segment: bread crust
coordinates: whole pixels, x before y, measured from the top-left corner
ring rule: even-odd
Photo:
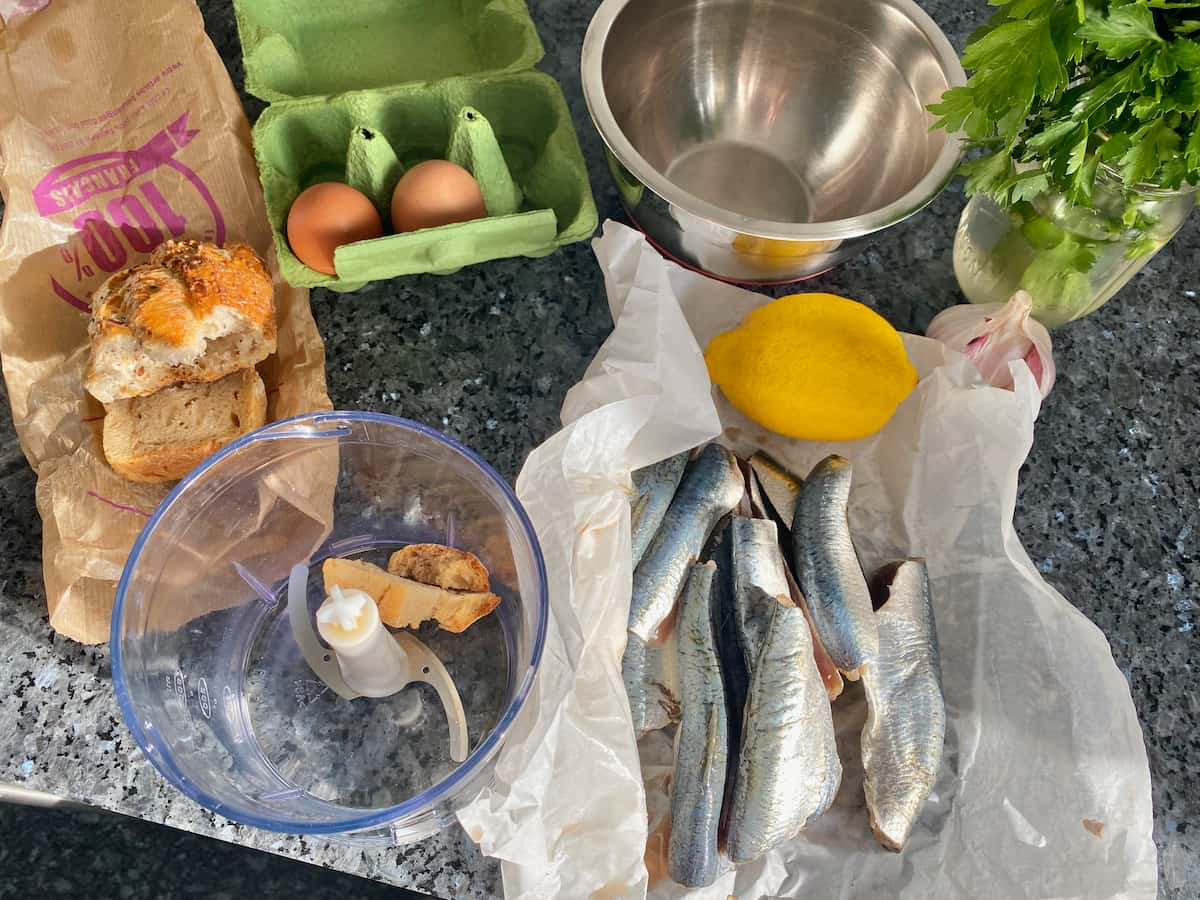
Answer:
[[[171,240],[157,247],[146,262],[110,276],[92,295],[90,330],[93,351],[84,386],[101,402],[147,395],[175,383],[213,381],[260,362],[276,350],[274,284],[261,258],[247,244],[231,243],[222,249],[208,242]]]
[[[158,448],[150,452],[126,458],[108,458],[109,464],[118,475],[130,481],[142,483],[158,483],[176,481],[182,478],[202,461],[220,449],[226,442],[210,440],[183,447],[168,447]]]
[[[388,571],[392,574],[448,589],[479,592],[489,591],[489,576],[487,570],[476,556],[466,551],[438,544],[424,543],[408,545],[393,553],[389,560]]]

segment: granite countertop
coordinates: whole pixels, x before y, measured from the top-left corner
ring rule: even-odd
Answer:
[[[1200,439],[1200,364],[1195,336],[1200,330],[1200,216],[1194,215],[1181,234],[1102,311],[1055,334],[1059,379],[1039,418],[1033,451],[1020,479],[1017,530],[1047,579],[1103,629],[1130,685],[1150,753],[1162,897],[1194,896],[1200,880],[1200,680],[1192,666],[1200,634],[1192,630],[1200,597],[1200,476],[1194,448]],[[430,423],[476,449],[511,480],[529,451],[557,429],[559,404],[611,328],[598,268],[585,242],[539,260],[510,260],[474,267],[448,277],[411,277],[373,284],[350,296],[313,291],[313,310],[327,345],[330,392],[336,407],[378,410]],[[168,787],[139,753],[118,715],[106,647],[83,647],[55,635],[48,626],[41,572],[41,528],[34,504],[34,480],[5,413],[0,421],[0,604],[0,798],[8,785],[70,799],[445,897],[492,897],[500,894],[499,872],[457,828],[418,844],[382,851],[246,829],[206,812]],[[805,286],[852,296],[876,307],[901,329],[921,332],[938,309],[961,301],[950,263],[951,243],[963,199],[957,182],[928,209],[848,263]],[[585,151],[602,219],[622,217],[580,94],[579,48],[594,3],[581,0],[529,0],[547,50],[542,68],[560,79]],[[983,0],[923,0],[958,48],[987,13]],[[241,88],[240,53],[229,0],[201,0],[209,32]],[[252,119],[262,104],[245,98]]]

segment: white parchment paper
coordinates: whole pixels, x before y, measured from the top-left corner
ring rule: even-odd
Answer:
[[[711,390],[700,348],[769,298],[698,276],[662,259],[638,233],[610,221],[593,247],[603,268],[615,329],[563,406],[564,429],[532,453],[518,478],[517,491],[536,527],[550,572],[551,620],[539,679],[499,760],[495,783],[459,816],[486,854],[500,858],[507,898],[697,897],[952,898],[1154,898],[1157,889],[1147,756],[1128,688],[1100,631],[1039,576],[1012,528],[1018,472],[1030,448],[1040,397],[1027,367],[1014,363],[1015,392],[987,387],[964,358],[923,337],[904,336],[922,381],[882,432],[858,442],[819,445],[773,436],[742,417]],[[928,558],[942,652],[948,724],[943,766],[934,793],[902,854],[880,849],[870,834],[862,793],[857,736],[866,715],[860,686],[850,686],[834,707],[845,774],[835,807],[790,844],[700,890],[687,891],[656,875],[659,854],[647,852],[647,808],[661,810],[671,757],[666,736],[649,735],[638,758],[620,675],[631,581],[628,472],[718,436],[737,451],[765,448],[802,474],[833,450],[855,462],[850,521],[866,567],[911,554]]]

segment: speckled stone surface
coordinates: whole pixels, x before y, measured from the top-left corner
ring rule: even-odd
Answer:
[[[302,898],[306,900],[415,900],[427,896],[327,869],[319,869],[280,857],[124,816],[88,809],[40,809],[0,803],[0,897],[4,900],[156,900],[242,900],[246,898]]]
[[[1194,668],[1200,584],[1200,467],[1197,463],[1200,307],[1200,216],[1195,215],[1183,231],[1108,307],[1055,335],[1059,380],[1039,419],[1035,446],[1021,479],[1017,529],[1046,578],[1104,630],[1130,686],[1146,735],[1153,780],[1162,897],[1183,900],[1200,892],[1200,681]],[[527,453],[557,428],[559,405],[610,328],[597,266],[585,243],[543,259],[502,261],[441,278],[413,277],[372,285],[351,296],[314,291],[314,310],[328,348],[330,393],[338,407],[373,409],[425,421],[470,444],[511,479]],[[71,798],[139,817],[446,897],[489,897],[500,893],[498,872],[458,829],[407,848],[379,851],[253,831],[208,814],[169,789],[137,752],[115,709],[107,650],[80,647],[53,635],[48,626],[40,570],[40,525],[33,504],[34,483],[6,416],[0,418],[0,574],[0,781]],[[850,295],[876,307],[902,329],[921,331],[937,310],[961,301],[952,272],[949,249],[963,200],[957,184],[917,218],[889,233],[873,249],[806,286]],[[594,3],[577,0],[530,0],[548,53],[542,66],[563,84],[588,160],[601,217],[620,216],[579,91],[578,50]],[[959,47],[986,13],[983,1],[928,0],[923,4]],[[201,2],[211,34],[240,88],[242,67],[229,3]],[[262,106],[246,99],[252,117]]]

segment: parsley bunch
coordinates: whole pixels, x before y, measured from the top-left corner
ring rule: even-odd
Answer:
[[[1099,166],[1114,169],[1127,189],[1147,184],[1170,190],[1200,183],[1200,0],[988,0],[998,9],[989,23],[971,36],[961,62],[973,73],[965,86],[952,88],[930,110],[940,117],[935,126],[966,133],[968,145],[986,151],[963,165],[968,194],[984,192],[1006,208],[1054,189],[1078,207],[1091,204]],[[1137,227],[1132,211],[1124,224]]]

